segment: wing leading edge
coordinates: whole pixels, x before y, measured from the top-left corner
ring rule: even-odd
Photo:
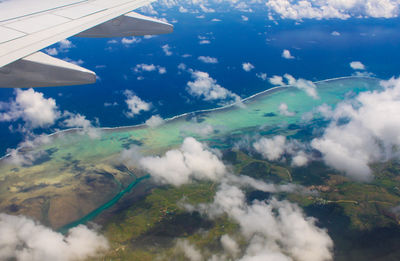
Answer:
[[[42,12],[30,14],[26,14],[14,19],[0,20],[0,87],[39,87],[86,84],[95,82],[96,77],[95,73],[79,66],[49,56],[38,51],[59,41],[74,35],[82,37],[116,37],[161,34],[173,32],[173,26],[163,21],[141,15],[131,11],[149,3],[155,0],[89,0],[81,1],[64,6],[48,9]]]

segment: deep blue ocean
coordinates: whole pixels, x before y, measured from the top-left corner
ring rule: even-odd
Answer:
[[[239,95],[243,98],[271,87],[269,83],[257,77],[255,73],[267,73],[268,77],[288,73],[296,77],[315,81],[352,75],[355,71],[348,64],[353,61],[360,61],[366,65],[366,71],[379,78],[386,79],[400,74],[400,19],[390,19],[308,20],[297,23],[293,21],[269,21],[265,12],[245,13],[249,21],[243,21],[239,12],[233,12],[204,14],[205,18],[196,18],[197,14],[182,13],[172,10],[163,15],[170,21],[177,20],[173,34],[159,36],[126,46],[119,42],[113,45],[108,43],[109,39],[89,39],[73,37],[69,38],[75,46],[66,52],[60,52],[56,57],[63,59],[84,60],[82,66],[96,72],[100,78],[96,84],[85,86],[38,88],[34,90],[44,93],[46,98],[53,97],[56,101],[59,109],[82,114],[94,122],[97,117],[101,127],[109,127],[140,124],[156,113],[165,118],[195,110],[217,107],[217,102],[207,102],[191,96],[186,91],[187,82],[191,80],[190,73],[177,69],[180,63],[184,63],[189,68],[206,72],[222,86]],[[15,148],[25,135],[18,132],[10,131],[10,125],[16,127],[23,122],[0,122],[0,154],[4,154],[7,148]],[[152,103],[153,109],[129,119],[125,113],[127,109],[123,92],[128,89],[145,101]],[[132,68],[141,63],[158,65],[166,68],[166,75],[153,72],[135,73]],[[0,101],[7,102],[15,97],[14,89],[0,89]],[[219,62],[215,64],[206,64],[198,60],[198,56],[208,56],[217,58]],[[281,55],[284,49],[289,49],[295,58],[290,60],[283,59]],[[250,62],[256,68],[246,73],[242,68],[243,62]],[[50,133],[63,127],[57,125],[45,130],[34,130],[37,134],[45,132]],[[172,56],[166,56],[160,46],[170,45]],[[199,36],[209,38],[210,44],[199,45]],[[117,103],[117,106],[104,106],[105,103]],[[340,36],[331,35],[333,31],[339,32]],[[143,76],[144,80],[138,80],[137,76]],[[184,53],[192,56],[184,58]],[[218,18],[222,21],[211,21]]]

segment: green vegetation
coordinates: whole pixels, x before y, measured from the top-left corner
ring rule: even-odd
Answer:
[[[196,233],[198,229],[207,229],[215,227],[210,221],[206,220],[196,213],[188,213],[181,204],[185,203],[194,205],[204,203],[211,202],[216,190],[215,184],[206,182],[186,185],[176,188],[177,187],[167,186],[153,189],[149,195],[142,200],[135,203],[124,212],[117,215],[105,225],[104,233],[111,242],[112,249],[105,258],[107,260],[151,260],[157,255],[166,251],[173,246],[175,237],[187,237]]]

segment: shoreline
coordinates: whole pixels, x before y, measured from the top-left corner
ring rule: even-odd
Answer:
[[[254,94],[242,99],[238,102],[211,109],[206,109],[188,112],[164,119],[164,123],[160,125],[162,125],[167,123],[187,116],[193,114],[197,114],[222,110],[230,108],[236,106],[240,106],[240,104],[244,103],[261,95],[267,94],[281,89],[296,88],[291,85],[284,85],[282,86],[276,86],[262,91]],[[93,128],[102,131],[125,130],[133,129],[137,129],[149,127],[145,122],[140,124],[114,127],[105,127]],[[365,76],[342,76],[344,77],[339,77],[322,80],[313,82],[314,84],[318,84],[328,82],[340,80],[353,79],[360,79],[381,80],[375,77]],[[49,134],[44,134],[44,136],[51,137],[64,134],[64,133],[77,132],[85,129],[76,127],[57,131]],[[8,158],[12,153],[8,153],[1,157],[0,158],[0,162]],[[21,146],[14,149],[18,152],[23,148],[25,148]]]

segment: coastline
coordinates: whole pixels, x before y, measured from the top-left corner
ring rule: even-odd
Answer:
[[[218,111],[220,111],[231,108],[235,106],[238,106],[262,95],[266,95],[273,92],[286,89],[293,88],[297,88],[290,85],[284,85],[282,86],[277,86],[267,89],[244,98],[237,102],[219,107],[210,109],[206,109],[188,112],[168,118],[164,119],[164,124],[190,115]],[[139,129],[149,127],[144,123],[140,124],[114,127],[105,127],[93,128],[102,131],[119,131]],[[365,76],[342,76],[344,77],[339,77],[322,80],[313,82],[314,84],[318,84],[335,81],[342,80],[352,79],[381,80],[375,77]],[[76,127],[74,128],[64,129],[43,136],[51,137],[50,138],[67,133],[74,132],[79,132],[85,129]],[[11,156],[11,153],[8,153],[1,157],[0,158],[0,162],[6,159]],[[18,152],[25,147],[21,146],[14,149]]]

